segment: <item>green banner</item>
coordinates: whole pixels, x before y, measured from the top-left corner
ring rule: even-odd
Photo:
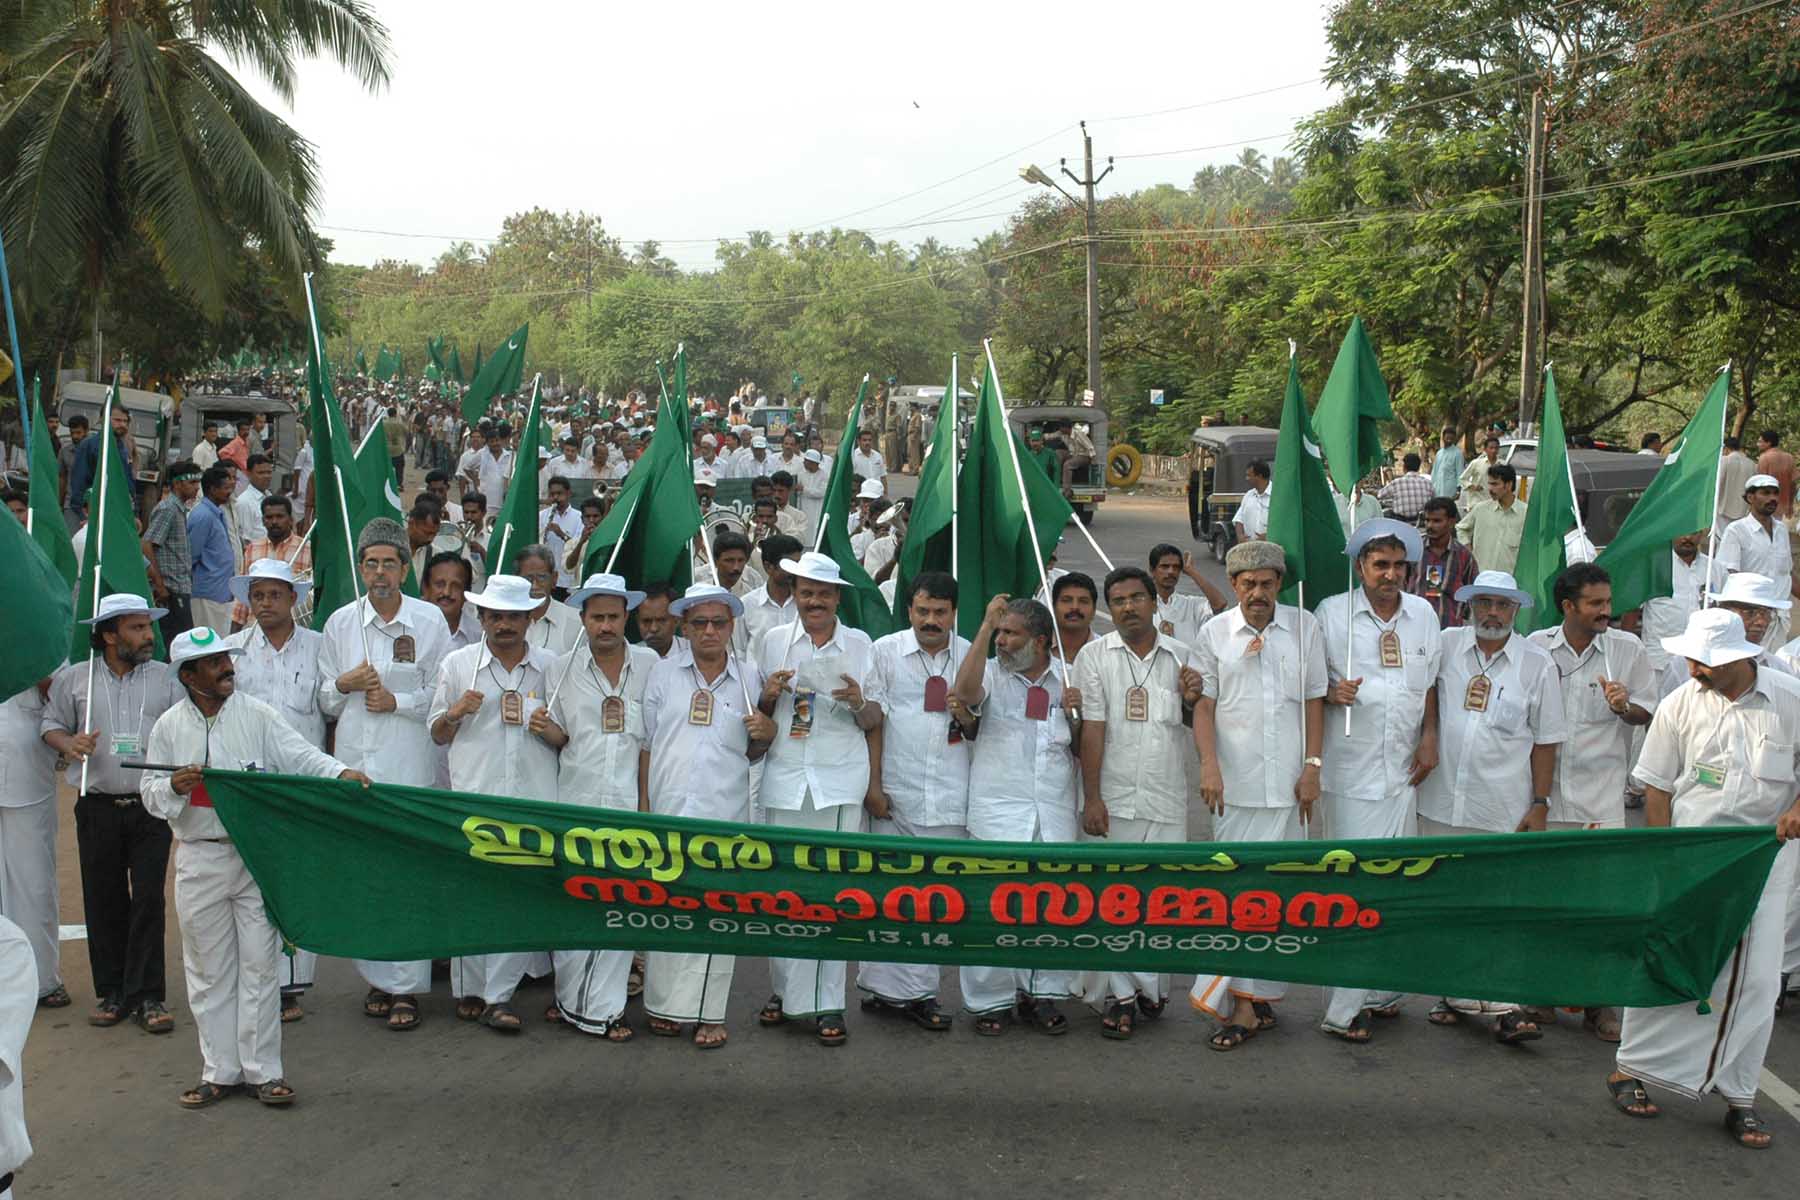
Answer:
[[[702,821],[408,787],[208,770],[204,786],[287,937],[304,948],[341,957],[403,960],[538,949],[672,949],[748,955],[1207,973],[1535,1003],[1651,1006],[1703,999],[1749,919],[1778,846],[1770,828],[1586,831],[1455,838],[1237,844],[1030,844],[897,838]]]

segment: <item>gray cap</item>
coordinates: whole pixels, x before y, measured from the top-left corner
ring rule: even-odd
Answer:
[[[1237,543],[1228,551],[1225,563],[1228,575],[1233,576],[1248,571],[1263,569],[1272,569],[1285,576],[1285,552],[1279,544],[1262,540],[1251,540]]]
[[[372,546],[385,545],[394,547],[404,563],[410,556],[409,538],[403,525],[389,518],[373,518],[366,523],[357,539],[357,554],[359,558]]]

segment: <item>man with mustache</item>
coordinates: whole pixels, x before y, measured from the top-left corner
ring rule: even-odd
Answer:
[[[1566,739],[1566,723],[1555,663],[1543,648],[1514,633],[1515,616],[1531,599],[1507,572],[1483,570],[1453,598],[1470,606],[1469,625],[1442,631],[1437,691],[1440,763],[1421,785],[1418,802],[1420,836],[1443,837],[1545,829],[1554,785],[1558,745]],[[1513,1002],[1443,998],[1428,1015],[1433,1024],[1455,1025],[1466,1015],[1492,1015],[1495,1039],[1506,1045],[1537,1039],[1542,1032]]]
[[[950,688],[971,643],[954,633],[957,608],[957,580],[944,572],[922,572],[911,581],[907,611],[910,628],[874,641],[869,694],[883,709],[882,775],[869,794],[881,802],[871,809],[873,833],[948,839],[966,839],[970,748],[963,722],[974,718]],[[938,965],[864,962],[859,969],[858,988],[866,993],[863,1010],[899,1012],[927,1031],[948,1031],[953,1020],[937,1003],[939,972]]]
[[[1751,572],[1774,580],[1783,585],[1784,594],[1800,598],[1800,586],[1792,579],[1793,565],[1789,531],[1776,517],[1781,495],[1780,483],[1771,474],[1756,474],[1746,482],[1744,495],[1749,514],[1726,527],[1717,547],[1717,562],[1728,572]],[[1786,611],[1774,615],[1765,634],[1754,640],[1767,647],[1781,647],[1787,640],[1789,626]]]
[[[1056,579],[1051,586],[1051,603],[1055,624],[1055,636],[1050,645],[1051,655],[1072,666],[1080,652],[1092,639],[1092,625],[1097,607],[1098,589],[1091,577],[1083,572],[1069,572]]]
[[[269,920],[260,890],[211,805],[195,795],[205,769],[256,770],[368,782],[367,778],[310,743],[270,705],[249,695],[236,695],[234,657],[245,653],[209,627],[197,627],[177,637],[169,648],[170,664],[187,697],[157,718],[145,756],[149,762],[188,764],[175,771],[145,769],[142,802],[148,814],[167,821],[175,839],[175,906],[182,933],[187,988],[204,1061],[200,1081],[178,1097],[182,1106],[197,1110],[246,1088],[264,1105],[291,1104],[297,1093],[284,1079],[280,1055],[279,935]]]
[[[1324,705],[1327,683],[1325,649],[1317,618],[1303,610],[1276,602],[1286,571],[1285,550],[1275,542],[1253,541],[1232,546],[1225,563],[1238,606],[1212,619],[1201,631],[1195,653],[1205,689],[1193,713],[1193,737],[1201,759],[1201,794],[1214,816],[1214,838],[1223,841],[1285,841],[1305,838],[1319,794]],[[1231,1051],[1277,1024],[1272,1004],[1285,996],[1284,982],[1201,974],[1189,996],[1194,1006],[1221,1022],[1207,1044],[1217,1051]]]
[[[1625,1009],[1615,1069],[1607,1080],[1614,1105],[1629,1116],[1648,1119],[1659,1114],[1644,1085],[1648,1083],[1698,1098],[1717,1091],[1728,1103],[1724,1124],[1729,1135],[1746,1148],[1767,1148],[1771,1131],[1754,1109],[1781,984],[1783,926],[1796,868],[1792,839],[1800,836],[1800,809],[1795,781],[1800,761],[1800,682],[1757,667],[1758,650],[1734,613],[1715,606],[1692,615],[1684,635],[1666,640],[1665,649],[1686,661],[1691,680],[1662,701],[1653,717],[1635,773],[1646,784],[1648,826],[1772,826],[1785,845],[1774,859],[1750,922],[1708,993],[1712,1003]]]

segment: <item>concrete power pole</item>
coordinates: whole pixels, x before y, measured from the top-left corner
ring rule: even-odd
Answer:
[[[1109,156],[1107,168],[1099,176],[1095,176],[1092,140],[1083,121],[1081,125],[1084,144],[1084,175],[1078,177],[1068,170],[1065,158],[1060,164],[1063,173],[1084,189],[1085,201],[1084,205],[1086,254],[1087,366],[1087,386],[1097,407],[1101,399],[1101,358],[1099,320],[1097,210],[1095,188],[1114,167]]]
[[[1522,229],[1523,234],[1522,291],[1523,301],[1519,422],[1521,426],[1531,420],[1535,412],[1540,370],[1539,354],[1545,308],[1542,243],[1542,199],[1546,154],[1546,125],[1544,109],[1544,91],[1540,88],[1533,94],[1527,154]]]

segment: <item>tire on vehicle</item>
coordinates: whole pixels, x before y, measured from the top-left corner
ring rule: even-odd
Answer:
[[[1132,487],[1140,480],[1143,470],[1142,455],[1134,446],[1122,443],[1111,446],[1108,452],[1106,482],[1109,487],[1118,488]]]

